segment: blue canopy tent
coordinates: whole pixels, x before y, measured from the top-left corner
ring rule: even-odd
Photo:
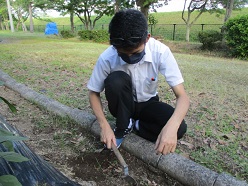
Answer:
[[[56,23],[52,22],[48,22],[50,23],[47,23],[45,31],[45,35],[49,35],[53,34],[57,35],[58,33],[58,31]]]

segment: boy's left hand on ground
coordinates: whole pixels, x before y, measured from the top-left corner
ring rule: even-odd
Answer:
[[[176,147],[177,143],[177,130],[173,127],[168,126],[170,125],[165,125],[165,126],[160,133],[158,137],[155,145],[155,149],[157,154],[161,154],[165,155],[169,153],[175,152]]]

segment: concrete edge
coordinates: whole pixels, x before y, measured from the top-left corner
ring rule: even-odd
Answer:
[[[126,138],[122,146],[125,150],[134,155],[138,158],[151,165],[158,168],[166,173],[184,185],[193,186],[248,186],[248,184],[244,181],[239,180],[225,173],[219,174],[209,169],[194,162],[175,153],[170,154],[165,156],[156,155],[154,152],[154,144],[134,134],[129,134]],[[94,134],[100,136],[100,129],[99,125],[96,120],[95,116],[91,114],[81,110],[72,108],[64,105],[56,101],[34,91],[26,86],[22,84],[17,82],[7,74],[0,70],[0,80],[4,82],[5,86],[19,93],[23,97],[28,100],[33,102],[43,107],[49,111],[55,114],[62,116],[67,116],[75,121],[87,129],[88,129]]]
[[[66,116],[74,120],[78,123],[87,128],[91,128],[91,126],[96,119],[95,116],[89,113],[82,110],[80,110],[76,108],[72,108],[62,104],[61,103],[46,96],[42,94],[36,92],[31,89],[23,84],[17,82],[7,74],[3,72],[0,69],[0,80],[3,81],[5,86],[14,91],[19,93],[21,96],[30,101],[33,102],[49,111],[57,115],[65,117]]]

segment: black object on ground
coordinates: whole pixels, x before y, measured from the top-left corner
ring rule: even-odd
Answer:
[[[80,186],[80,184],[72,181],[61,173],[61,172],[56,169],[50,164],[32,151],[29,148],[23,141],[14,141],[13,144],[15,152],[19,153],[23,156],[29,159],[29,161],[19,163],[9,162],[1,158],[0,161],[0,175],[14,175],[22,185],[27,186],[45,185],[50,186]],[[17,135],[24,136],[20,132],[9,124],[7,122],[0,114],[0,128],[4,129]],[[5,152],[7,149],[0,143],[0,152]]]

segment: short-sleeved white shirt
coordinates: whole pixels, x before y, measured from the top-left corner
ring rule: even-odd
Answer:
[[[134,100],[137,102],[143,102],[148,100],[152,97],[156,96],[157,93],[158,77],[159,72],[164,76],[168,84],[172,87],[184,82],[182,75],[178,67],[178,65],[173,55],[168,47],[162,43],[158,41],[151,37],[145,45],[145,55],[138,63],[134,64],[128,64],[119,57],[116,49],[112,46],[108,47],[99,57],[89,81],[87,85],[88,89],[97,92],[102,92],[104,89],[104,81],[111,72],[118,71],[124,71],[131,77],[132,81]]]

